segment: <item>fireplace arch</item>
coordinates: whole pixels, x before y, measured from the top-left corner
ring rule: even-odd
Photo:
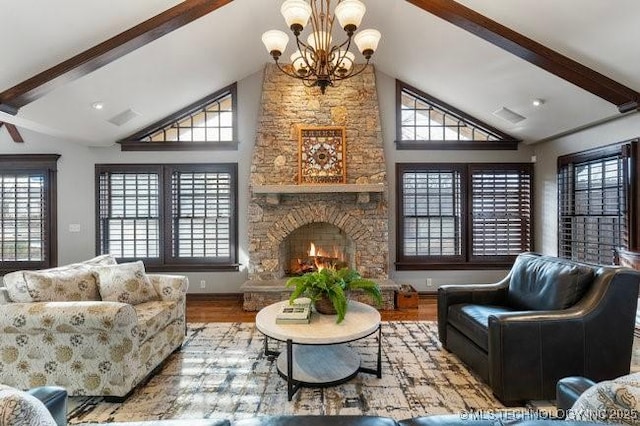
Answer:
[[[354,194],[314,194],[314,201],[310,202],[303,196],[297,196],[295,200],[285,200],[276,206],[253,206],[260,211],[251,212],[261,219],[252,224],[252,236],[262,236],[266,238],[253,238],[250,242],[250,254],[249,275],[250,279],[271,280],[284,278],[290,268],[290,261],[283,243],[288,236],[299,228],[310,225],[321,223],[339,228],[347,237],[349,254],[348,265],[359,271],[363,276],[373,278],[387,278],[387,269],[386,242],[387,230],[386,221],[367,213],[377,211],[377,201],[358,205],[355,201],[347,202]],[[386,244],[376,244],[382,240]]]

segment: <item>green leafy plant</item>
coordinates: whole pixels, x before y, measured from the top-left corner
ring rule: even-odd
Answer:
[[[337,315],[337,323],[342,322],[345,316],[348,305],[347,295],[349,291],[359,289],[370,295],[377,304],[381,306],[382,300],[382,296],[379,285],[371,280],[365,279],[356,271],[350,268],[334,269],[336,268],[325,268],[318,271],[307,273],[301,276],[291,278],[285,283],[289,287],[295,287],[289,299],[291,304],[296,298],[304,296],[309,297],[314,304],[321,298],[326,296],[334,307]]]

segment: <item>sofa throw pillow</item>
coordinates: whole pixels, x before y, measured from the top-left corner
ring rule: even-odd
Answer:
[[[93,270],[97,278],[99,290],[102,300],[125,303],[134,305],[153,300],[158,300],[159,296],[146,274],[143,261],[119,264],[115,265],[94,267]]]
[[[118,264],[114,256],[110,254],[103,254],[105,255],[100,255],[88,260],[82,262],[81,264],[85,265],[96,266],[113,265]]]
[[[23,271],[14,271],[3,276],[3,283],[7,291],[10,301],[17,303],[31,303],[33,300],[28,290],[26,282],[23,275]]]
[[[3,278],[3,282],[9,297],[12,302],[23,303],[31,303],[35,301],[30,294],[24,274],[25,271],[16,271],[6,274]],[[113,265],[117,263],[114,257],[109,254],[104,254],[79,263],[75,263],[38,271],[35,272],[53,272],[75,270],[89,271],[93,266],[106,265]],[[98,295],[97,285],[94,278],[94,290],[91,292]],[[86,299],[89,300],[100,300],[98,299]]]
[[[56,426],[56,423],[44,404],[35,397],[25,392],[4,385],[0,385],[0,425],[25,426]]]
[[[100,300],[96,279],[88,267],[86,270],[81,269],[73,270],[47,271],[24,271],[23,275],[30,295],[34,302],[67,301],[93,301]]]
[[[600,382],[588,389],[579,397],[566,415],[568,420],[604,422],[604,423],[639,424],[638,412],[640,414],[640,373],[634,373],[612,380]]]

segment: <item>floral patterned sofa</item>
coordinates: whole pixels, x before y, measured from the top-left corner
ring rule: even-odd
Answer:
[[[175,350],[181,346],[185,335],[185,305],[188,280],[183,276],[146,274],[143,262],[117,264],[114,258],[108,254],[84,262],[41,271],[18,271],[3,276],[4,287],[0,287],[0,383],[24,390],[38,386],[57,385],[66,388],[70,395],[125,397]]]

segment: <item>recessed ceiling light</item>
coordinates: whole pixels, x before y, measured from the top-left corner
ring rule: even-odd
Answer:
[[[91,104],[91,107],[96,110],[102,110],[104,107],[104,103],[102,102],[95,102]]]
[[[532,102],[533,106],[538,107],[544,104],[546,102],[542,99],[534,99]]]

